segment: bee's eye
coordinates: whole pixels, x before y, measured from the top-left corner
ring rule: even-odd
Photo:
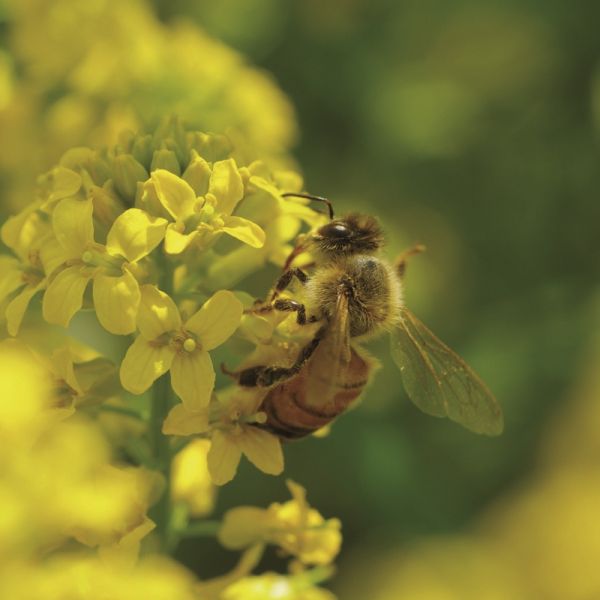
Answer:
[[[323,237],[337,239],[342,239],[346,238],[350,236],[350,230],[347,226],[342,223],[336,222],[325,225],[321,228],[319,232]]]

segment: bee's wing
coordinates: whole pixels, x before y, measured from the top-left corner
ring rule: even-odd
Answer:
[[[323,336],[316,350],[311,359],[308,371],[307,392],[307,402],[316,407],[331,399],[340,380],[351,359],[350,335],[348,307],[348,299],[344,291],[339,292],[337,298],[335,311],[330,321],[326,326]]]
[[[402,373],[403,384],[408,395],[415,405],[426,413],[436,416],[447,417],[474,432],[490,435],[499,435],[503,429],[503,417],[501,409],[494,396],[474,371],[455,353],[442,342],[407,309],[403,309],[399,326],[392,332],[391,345],[392,357]]]

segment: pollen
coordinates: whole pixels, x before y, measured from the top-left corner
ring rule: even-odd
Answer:
[[[198,345],[196,341],[195,340],[191,338],[187,338],[183,343],[183,348],[185,351],[190,353],[197,349]]]
[[[258,411],[254,416],[254,422],[261,424],[262,424],[266,423],[267,419],[267,414],[263,411]]]

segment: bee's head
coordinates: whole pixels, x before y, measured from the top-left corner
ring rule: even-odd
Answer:
[[[333,219],[328,223],[316,230],[312,237],[312,241],[321,253],[332,255],[341,254],[349,254],[372,253],[378,250],[383,244],[383,233],[377,220],[369,215],[354,213],[338,219]]]

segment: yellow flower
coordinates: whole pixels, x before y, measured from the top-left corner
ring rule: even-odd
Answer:
[[[219,395],[216,422],[212,424],[211,446],[208,455],[208,468],[212,481],[217,485],[222,485],[232,480],[236,473],[242,454],[259,469],[267,474],[278,475],[283,471],[283,456],[280,441],[275,435],[256,427],[254,423],[265,423],[266,415],[258,410],[265,390],[260,391],[231,388],[236,395],[230,396],[226,393]]]
[[[55,207],[52,216],[54,233],[63,251],[63,269],[56,273],[47,288],[43,300],[43,317],[50,323],[68,326],[71,319],[82,307],[84,293],[89,282],[93,280],[93,298],[98,319],[105,329],[114,334],[129,334],[135,330],[136,316],[140,300],[139,284],[132,271],[136,263],[147,255],[162,241],[167,223],[165,219],[152,217],[138,208],[128,209],[116,219],[108,233],[106,245],[102,245],[94,241],[93,201],[64,198]]]
[[[48,381],[47,373],[33,355],[11,340],[0,345],[0,437],[6,445],[0,458],[0,557],[14,556],[15,552],[34,550],[53,546],[70,536],[88,545],[104,545],[116,543],[143,523],[148,505],[155,499],[156,477],[152,473],[139,469],[121,469],[109,464],[109,449],[97,429],[88,423],[75,419],[64,421],[47,418],[55,403]]]
[[[170,254],[180,254],[192,243],[203,248],[208,248],[223,232],[255,248],[263,247],[265,240],[265,232],[252,221],[232,214],[244,193],[242,178],[233,159],[215,162],[212,169],[204,159],[195,153],[194,158],[181,178],[165,169],[158,169],[153,172],[150,180],[154,187],[154,194],[175,222],[168,225],[165,240],[165,251]]]
[[[56,257],[59,247],[52,233],[52,229],[37,210],[39,204],[34,204],[10,219],[2,226],[2,241],[13,251],[17,258],[6,256],[0,256],[0,302],[6,301],[5,315],[9,334],[13,336],[17,335],[24,315],[31,300],[36,293],[44,289],[47,284],[47,277],[57,266]]]
[[[174,302],[168,295],[151,285],[144,285],[141,289],[141,300],[137,321],[140,334],[129,348],[121,365],[120,374],[123,387],[134,394],[140,394],[146,391],[158,377],[170,370],[172,387],[187,409],[199,411],[208,405],[215,381],[215,373],[209,352],[223,343],[233,334],[240,322],[243,309],[242,305],[230,291],[218,291],[194,314],[184,324]]]
[[[269,572],[256,576],[246,577],[230,585],[222,594],[221,600],[262,600],[267,599],[290,600],[336,600],[335,596],[329,591],[314,586],[308,577],[303,574],[292,576],[283,576],[276,573]]]
[[[210,445],[209,440],[197,439],[192,441],[174,457],[171,472],[171,497],[176,502],[184,502],[187,507],[189,516],[198,517],[207,515],[213,510],[215,498],[215,490],[209,475],[207,465],[207,455]]]
[[[95,556],[71,551],[57,553],[40,561],[38,556],[18,560],[12,557],[0,564],[0,597],[13,600],[20,600],[36,598],[48,600],[108,600],[205,600],[195,592],[196,582],[192,574],[178,563],[164,556],[144,556],[134,565],[126,562],[120,563]]]
[[[287,485],[294,499],[283,504],[274,503],[267,509],[252,507],[237,507],[227,512],[218,536],[221,544],[230,549],[238,550],[258,542],[271,543],[277,545],[306,564],[325,565],[330,563],[338,553],[341,545],[340,523],[338,519],[325,520],[318,512],[307,504],[305,489],[288,479]]]
[[[211,282],[218,286],[231,286],[269,262],[281,267],[294,247],[290,244],[298,234],[303,223],[307,224],[312,228],[327,221],[326,217],[309,207],[306,200],[294,198],[282,198],[281,193],[301,190],[302,180],[293,172],[276,172],[272,175],[262,162],[256,161],[246,168],[240,169],[246,182],[246,194],[238,212],[239,216],[252,220],[264,229],[266,236],[264,245],[259,248],[242,246],[214,259],[209,267],[209,275]]]

